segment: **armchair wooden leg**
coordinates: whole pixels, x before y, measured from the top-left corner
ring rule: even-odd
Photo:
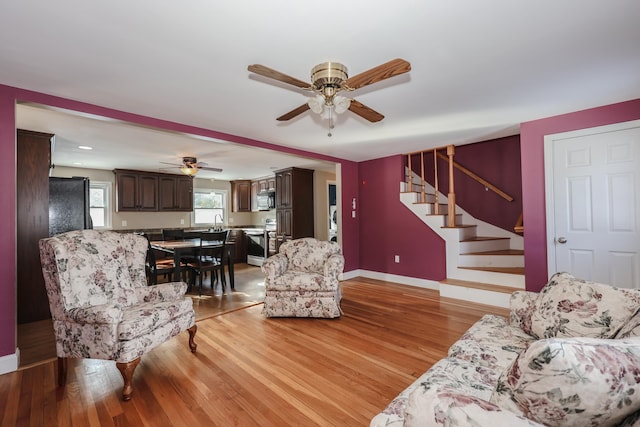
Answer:
[[[66,384],[67,374],[67,358],[60,357],[59,356],[57,360],[58,376],[58,386],[61,387],[65,385]]]
[[[195,353],[197,348],[197,344],[194,342],[194,338],[197,331],[197,325],[194,324],[192,327],[188,328],[189,338],[189,346],[191,350],[192,353]]]
[[[125,402],[131,399],[132,391],[133,391],[132,382],[134,371],[142,358],[138,357],[138,358],[126,363],[117,362],[116,365],[122,376],[124,381],[124,385],[123,390],[122,397]]]

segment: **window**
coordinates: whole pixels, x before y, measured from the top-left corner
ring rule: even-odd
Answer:
[[[94,228],[98,229],[103,228],[111,228],[111,204],[110,200],[111,190],[111,183],[107,182],[96,182],[90,181],[90,214]]]
[[[224,190],[203,190],[195,189],[193,198],[194,202],[194,218],[193,223],[200,225],[204,224],[219,225],[223,225],[226,221],[227,192]]]

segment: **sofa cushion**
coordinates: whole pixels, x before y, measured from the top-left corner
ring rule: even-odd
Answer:
[[[640,409],[640,338],[617,340],[586,338],[553,338],[534,342],[502,373],[490,400],[504,409],[523,414],[528,418],[550,426],[609,426],[618,424],[626,417]]]
[[[631,289],[620,289],[606,285],[578,279],[567,273],[558,273],[551,278],[549,282],[542,290],[535,304],[535,309],[531,318],[531,331],[538,338],[571,337],[613,338],[623,326],[640,309],[640,291]]]
[[[453,358],[445,358],[440,360],[405,389],[391,402],[387,406],[382,412],[372,419],[370,426],[375,427],[387,426],[403,422],[408,398],[415,391],[419,393],[427,393],[447,389],[455,389],[459,393],[480,398],[485,400],[489,399],[496,385],[500,372],[489,368],[477,365],[465,360]]]
[[[544,427],[542,425],[510,411],[504,410],[489,401],[451,389],[424,392],[418,388],[409,396],[405,414],[404,427],[423,426],[503,426]]]
[[[325,281],[325,277],[323,274],[313,273],[297,270],[290,269],[281,275],[271,280],[267,288],[269,290],[276,290],[283,291],[296,290],[315,291],[332,289],[336,286],[327,287]]]
[[[487,314],[468,329],[459,340],[450,347],[448,353],[449,357],[455,357],[494,369],[502,370],[510,365],[519,353],[523,351],[534,338],[528,335],[520,329],[509,324],[509,320],[501,316]]]
[[[141,303],[123,310],[123,319],[118,325],[118,340],[130,340],[150,333],[161,326],[171,322],[176,318],[193,310],[193,302],[191,298],[183,298],[175,300],[162,302]]]

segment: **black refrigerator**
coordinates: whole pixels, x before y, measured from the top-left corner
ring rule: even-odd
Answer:
[[[51,236],[68,231],[82,229],[88,229],[92,228],[92,223],[90,215],[89,200],[89,179],[84,177],[61,178],[55,177],[49,177],[49,236]]]

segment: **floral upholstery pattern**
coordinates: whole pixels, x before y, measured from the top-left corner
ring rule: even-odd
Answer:
[[[342,296],[338,277],[342,273],[344,266],[344,259],[339,245],[335,242],[321,241],[311,238],[305,238],[284,242],[280,247],[280,252],[266,259],[261,268],[265,275],[265,298],[263,312],[267,317],[313,317],[334,318],[341,316],[340,301]]]
[[[511,367],[504,372],[492,397],[492,401],[512,411],[549,426],[615,426],[629,415],[640,409],[640,338],[620,340],[585,338],[553,338],[536,341],[514,361]]]
[[[40,256],[56,339],[57,356],[63,358],[70,357],[107,359],[125,363],[132,361],[151,349],[196,324],[191,298],[185,297],[186,283],[169,283],[156,287],[146,286],[145,267],[147,240],[140,236],[109,231],[87,230],[77,230],[40,240]]]
[[[520,329],[510,325],[505,317],[487,314],[478,321],[455,343],[451,346],[448,353],[449,357],[454,357],[470,361],[476,364],[496,369],[503,369],[509,366],[522,351],[526,349],[533,338]]]
[[[449,348],[448,357],[441,360],[406,388],[371,420],[370,427],[413,425],[428,426],[554,426],[602,426],[640,427],[640,290],[619,289],[578,279],[563,272],[553,276],[540,293],[518,291],[511,294],[509,318],[487,314],[473,325]],[[547,339],[539,339],[534,330],[544,334],[558,335]]]
[[[531,329],[534,336],[538,338],[565,337],[574,337],[613,338],[628,320],[637,313],[640,308],[640,291],[631,289],[620,289],[605,285],[578,279],[567,273],[559,273],[554,275],[540,293],[536,301],[531,321]]]

